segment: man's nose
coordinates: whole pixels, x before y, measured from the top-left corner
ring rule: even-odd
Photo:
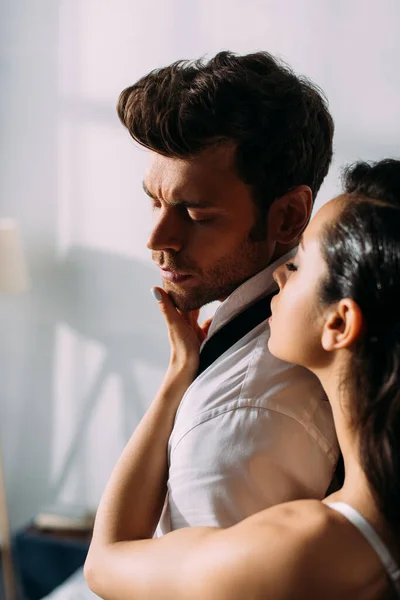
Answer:
[[[173,251],[177,252],[181,250],[184,243],[185,233],[185,225],[179,215],[174,212],[174,208],[168,208],[166,209],[162,209],[157,213],[157,218],[147,243],[147,247],[151,250],[156,251]]]

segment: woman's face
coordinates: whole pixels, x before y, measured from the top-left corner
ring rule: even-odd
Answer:
[[[319,287],[321,279],[325,276],[327,267],[321,253],[320,240],[325,225],[335,220],[340,212],[340,197],[328,202],[318,211],[304,232],[297,253],[292,260],[275,270],[274,277],[279,286],[280,291],[273,299],[271,304],[272,314],[270,321],[271,333],[268,346],[272,354],[283,360],[304,366],[312,370],[325,366],[330,358],[321,345],[321,337],[326,316],[324,310],[319,301]]]

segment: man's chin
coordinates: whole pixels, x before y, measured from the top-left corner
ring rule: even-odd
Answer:
[[[189,312],[201,308],[202,304],[199,304],[197,300],[190,295],[183,292],[176,291],[176,289],[172,290],[165,287],[165,291],[166,291],[176,307],[178,309],[183,312]]]
[[[172,300],[177,309],[183,312],[190,312],[199,309],[206,304],[207,304],[217,298],[208,299],[203,290],[202,291],[203,293],[194,289],[187,291],[179,288],[178,286],[165,283],[164,288]]]

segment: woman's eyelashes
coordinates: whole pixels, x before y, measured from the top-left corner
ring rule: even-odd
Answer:
[[[285,266],[287,270],[288,271],[293,272],[297,271],[298,267],[292,262],[288,262],[284,264],[286,265]]]

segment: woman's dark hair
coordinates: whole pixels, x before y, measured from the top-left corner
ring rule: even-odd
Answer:
[[[345,379],[352,396],[352,418],[360,433],[360,455],[361,463],[383,514],[396,530],[400,530],[400,161],[387,159],[373,164],[358,163],[348,168],[344,177],[346,199],[343,204],[344,208],[335,223],[329,224],[323,236],[322,249],[329,273],[321,288],[322,302],[328,305],[344,298],[351,298],[357,303],[363,314],[365,325],[363,333],[355,346],[349,371]]]
[[[274,199],[282,196],[296,186],[305,184],[310,187],[315,197],[328,171],[332,156],[333,122],[322,92],[308,80],[298,77],[286,66],[264,51],[240,56],[224,50],[210,60],[178,61],[169,66],[151,72],[121,93],[117,107],[119,118],[139,144],[167,157],[188,159],[196,156],[209,147],[224,142],[234,142],[236,150],[236,169],[240,178],[253,189],[253,198],[264,215]]]

